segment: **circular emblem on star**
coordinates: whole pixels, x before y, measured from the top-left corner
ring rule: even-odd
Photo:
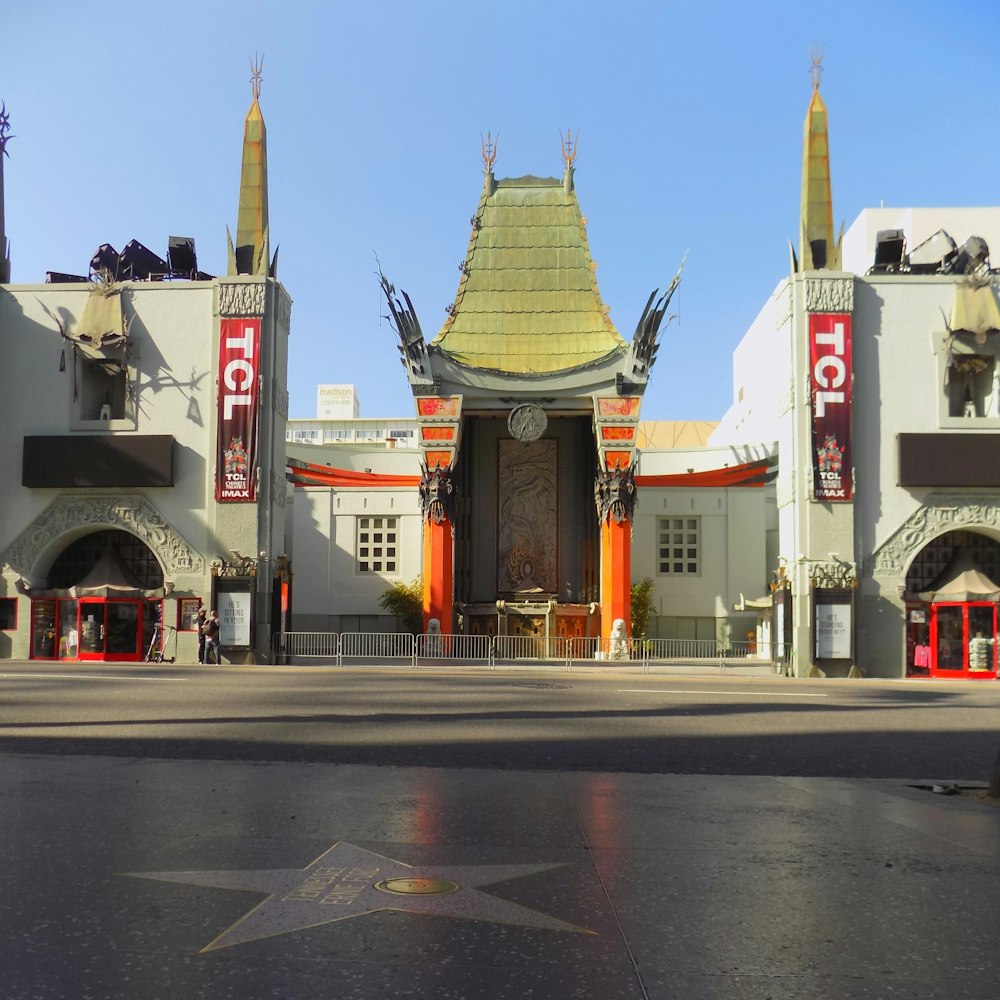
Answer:
[[[508,429],[512,437],[523,442],[533,442],[539,439],[547,428],[547,418],[543,409],[537,405],[528,403],[515,407],[510,413],[508,419]]]
[[[406,895],[432,895],[457,891],[461,887],[456,883],[448,880],[430,877],[413,877],[411,878],[395,878],[379,881],[374,886],[377,890],[388,893]]]

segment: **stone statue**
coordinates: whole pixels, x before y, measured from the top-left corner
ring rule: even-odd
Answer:
[[[614,620],[609,642],[609,660],[625,660],[629,659],[628,640],[625,621],[619,618]]]

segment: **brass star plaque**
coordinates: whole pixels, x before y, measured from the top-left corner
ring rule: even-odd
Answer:
[[[336,843],[304,869],[192,871],[124,873],[132,877],[264,894],[265,898],[203,948],[202,953],[386,910],[507,924],[547,930],[590,934],[594,932],[483,891],[480,887],[553,869],[561,864],[539,864],[414,867],[346,843]]]

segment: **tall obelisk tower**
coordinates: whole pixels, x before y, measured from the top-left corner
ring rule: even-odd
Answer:
[[[266,129],[259,103],[262,60],[251,62],[252,103],[245,120],[236,243],[234,252],[230,241],[230,259],[228,273],[267,276],[271,274],[269,246]]]
[[[828,134],[827,111],[819,91],[822,53],[811,56],[813,91],[805,119],[803,133],[803,156],[799,269],[805,271],[821,269],[839,270],[841,266],[840,238],[834,239],[834,231]]]

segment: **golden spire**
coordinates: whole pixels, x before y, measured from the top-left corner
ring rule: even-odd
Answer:
[[[251,77],[252,103],[245,120],[238,217],[235,252],[231,255],[229,273],[267,276],[270,270],[268,227],[268,208],[266,130],[259,102],[263,57],[255,57],[251,62]]]
[[[799,270],[829,269],[838,271],[841,265],[840,238],[834,239],[834,233],[827,117],[827,112],[819,91],[822,68],[822,50],[810,50],[810,57],[813,91],[804,123]]]

